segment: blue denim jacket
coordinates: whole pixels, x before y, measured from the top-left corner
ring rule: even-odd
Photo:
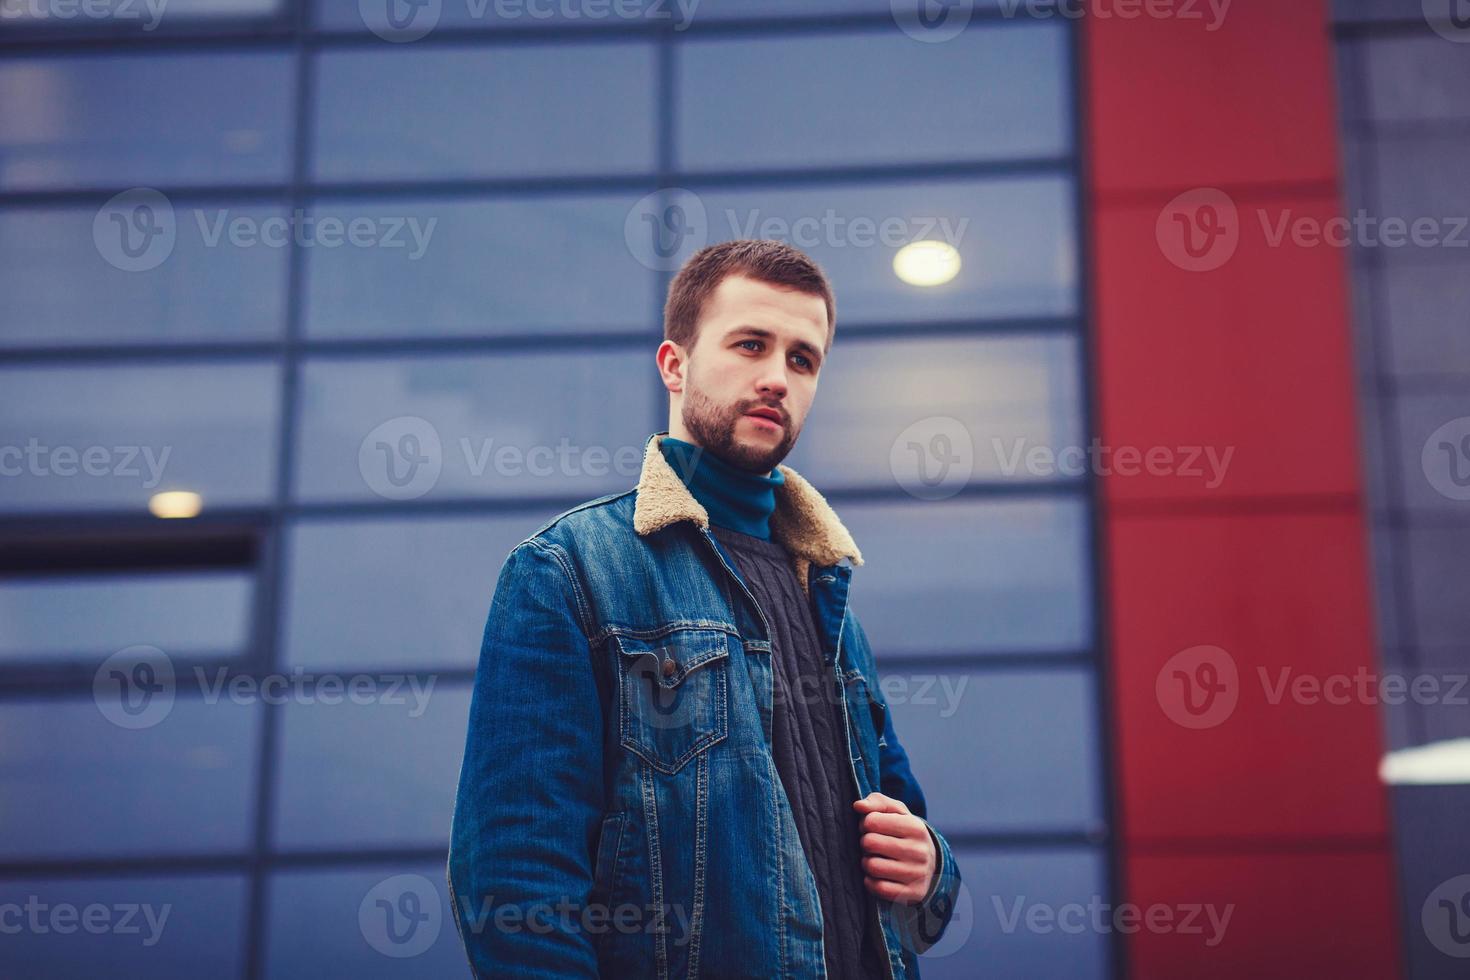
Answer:
[[[552,519],[511,551],[500,572],[482,641],[453,819],[447,870],[454,916],[475,977],[823,978],[823,927],[816,887],[770,753],[773,699],[770,627],[728,554],[709,531],[708,516],[658,449],[661,431],[648,438],[639,483],[631,490],[591,500]],[[903,801],[913,814],[926,818],[926,802],[895,732],[866,636],[847,600],[852,567],[863,563],[855,543],[819,492],[784,465],[771,523],[772,536],[787,549],[812,606],[823,653],[847,721],[849,755],[859,798],[875,790]],[[937,942],[953,911],[960,878],[946,840],[931,827],[940,865],[926,900],[912,905],[866,896],[881,927],[894,980],[918,978],[917,955]]]

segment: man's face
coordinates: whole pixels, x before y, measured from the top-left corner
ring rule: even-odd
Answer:
[[[705,305],[693,351],[683,351],[669,340],[658,351],[659,368],[672,394],[670,435],[710,450],[731,464],[752,472],[766,474],[785,458],[795,444],[814,399],[828,331],[826,305],[821,297],[737,276],[724,278]],[[749,414],[766,410],[777,416],[771,421]]]

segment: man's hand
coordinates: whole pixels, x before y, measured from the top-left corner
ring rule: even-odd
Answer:
[[[863,852],[864,884],[868,891],[883,899],[916,905],[927,893],[936,870],[937,856],[932,838],[923,820],[911,813],[903,802],[878,792],[874,792],[852,804],[863,815],[860,840]]]

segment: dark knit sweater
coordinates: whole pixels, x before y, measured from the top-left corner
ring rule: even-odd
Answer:
[[[814,876],[822,913],[827,976],[836,980],[886,979],[886,951],[870,907],[873,900],[864,887],[860,838],[860,816],[851,806],[857,798],[836,678],[824,664],[810,604],[798,582],[787,551],[777,543],[711,523],[711,533],[730,552],[771,627],[773,688],[773,761],[790,802],[800,841]]]

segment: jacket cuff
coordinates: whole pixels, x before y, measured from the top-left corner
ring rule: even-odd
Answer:
[[[960,875],[947,841],[925,818],[925,824],[936,846],[936,868],[928,892],[917,904],[894,904],[895,919],[901,943],[916,954],[922,954],[938,942],[952,917],[960,883]]]

